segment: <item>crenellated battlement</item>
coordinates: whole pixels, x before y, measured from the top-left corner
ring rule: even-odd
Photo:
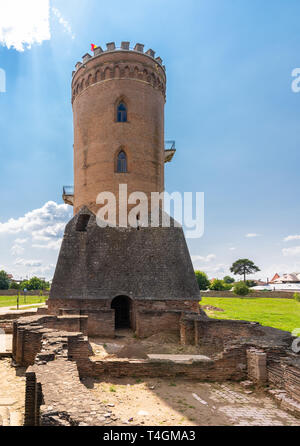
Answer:
[[[146,55],[154,60],[165,70],[165,66],[162,64],[163,60],[159,57],[155,57],[155,51],[151,48],[144,52],[144,44],[136,43],[134,47],[130,47],[130,42],[126,41],[122,41],[120,47],[116,47],[115,42],[110,42],[106,44],[106,50],[103,50],[101,46],[97,46],[93,52],[95,54],[86,53],[82,58],[82,62],[77,62],[75,66],[75,71],[73,71],[73,77],[77,71],[90,60],[103,54],[104,53],[119,51],[130,51]]]
[[[127,78],[144,82],[149,84],[154,88],[161,91],[165,97],[166,87],[166,77],[165,68],[160,57],[155,57],[155,51],[149,48],[145,53],[143,44],[137,43],[134,47],[130,47],[130,42],[122,41],[120,47],[116,46],[115,42],[106,43],[106,50],[103,50],[101,46],[96,47],[92,55],[88,52],[82,57],[82,61],[76,62],[75,69],[72,74],[72,103],[81,92],[93,84],[109,80]]]

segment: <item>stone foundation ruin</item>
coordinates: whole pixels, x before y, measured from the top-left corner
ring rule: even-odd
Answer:
[[[107,408],[81,383],[81,379],[89,377],[103,380],[107,377],[172,378],[180,377],[185,379],[210,382],[241,381],[251,381],[252,385],[267,389],[281,407],[296,416],[300,416],[300,357],[291,351],[292,337],[289,333],[250,322],[217,320],[187,312],[181,312],[179,334],[181,346],[194,345],[198,350],[198,355],[182,357],[175,355],[167,359],[157,350],[158,355],[149,355],[148,359],[132,358],[116,358],[100,359],[95,356],[88,337],[88,315],[64,315],[60,316],[41,314],[21,318],[13,322],[13,359],[19,366],[27,367],[26,380],[25,425],[35,426],[60,425],[117,425],[121,422],[114,415],[111,409],[107,414]],[[42,314],[46,310],[38,310]]]

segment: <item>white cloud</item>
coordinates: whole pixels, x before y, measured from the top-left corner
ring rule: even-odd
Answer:
[[[284,248],[282,251],[283,255],[286,256],[299,256],[300,254],[300,246],[294,246],[296,247],[288,248]]]
[[[212,254],[209,255],[205,257],[197,255],[192,256],[192,260],[194,263],[197,262],[201,261],[206,263],[210,262],[216,258],[216,255]]]
[[[231,251],[235,251],[237,249],[235,247],[231,247],[230,250]]]
[[[72,31],[72,29],[70,23],[65,19],[64,18],[61,13],[57,8],[53,7],[51,9],[53,13],[57,18],[59,22],[63,27],[65,31],[65,32],[69,34],[73,40],[75,39],[75,35]]]
[[[41,260],[28,260],[20,258],[15,261],[15,265],[19,266],[34,267],[41,267],[43,263],[42,262]]]
[[[24,244],[29,240],[26,238],[24,239],[16,239],[15,242],[17,244]]]
[[[300,235],[292,235],[288,236],[285,238],[284,239],[285,242],[297,240],[300,240]]]
[[[18,51],[23,51],[36,43],[40,44],[51,37],[50,30],[49,14],[50,10],[50,0],[0,0],[0,43],[8,48],[14,48]]]
[[[56,250],[57,251],[60,249],[62,241],[62,238],[59,239],[54,241],[50,241],[44,244],[33,244],[32,246],[33,248],[42,249]]]
[[[51,239],[56,239],[54,240],[60,239],[63,237],[65,226],[65,222],[60,222],[35,231],[33,231],[32,235],[35,240],[47,241]]]
[[[18,234],[25,233],[29,235],[34,239],[39,240],[44,240],[57,239],[61,238],[64,226],[70,217],[71,216],[70,207],[65,204],[59,205],[55,202],[49,201],[41,208],[32,211],[17,219],[11,219],[4,223],[0,223],[0,234]]]
[[[260,234],[253,233],[249,233],[244,236],[247,238],[251,238],[260,237]]]
[[[14,243],[14,244],[11,249],[11,252],[13,256],[17,256],[23,254],[25,250],[25,248],[21,245],[24,245],[28,240],[27,238],[23,239],[21,239],[17,238]]]
[[[38,275],[47,276],[47,280],[52,278],[65,227],[66,223],[72,218],[72,208],[64,204],[60,204],[50,201],[40,208],[29,212],[18,218],[14,218],[0,224],[0,263],[5,263],[7,272],[12,273],[17,278],[23,278],[27,276]]]
[[[23,254],[25,250],[24,247],[21,246],[16,243],[12,246],[11,250],[11,254],[14,256],[17,256]]]
[[[206,264],[207,265],[202,265],[196,268],[206,273],[209,277],[210,278],[215,277],[219,278],[223,278],[224,276],[228,275],[228,265],[222,264],[217,264],[213,266]]]

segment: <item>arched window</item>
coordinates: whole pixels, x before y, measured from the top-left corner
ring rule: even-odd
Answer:
[[[124,151],[121,151],[118,156],[117,163],[117,172],[120,173],[127,173],[127,157]]]
[[[117,108],[117,122],[127,122],[127,109],[126,105],[122,102],[120,102]]]

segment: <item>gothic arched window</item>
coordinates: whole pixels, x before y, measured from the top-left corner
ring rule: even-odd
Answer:
[[[118,156],[117,161],[117,173],[127,173],[127,157],[124,151],[121,151]]]
[[[117,108],[117,122],[127,122],[127,108],[124,102],[120,102]]]

